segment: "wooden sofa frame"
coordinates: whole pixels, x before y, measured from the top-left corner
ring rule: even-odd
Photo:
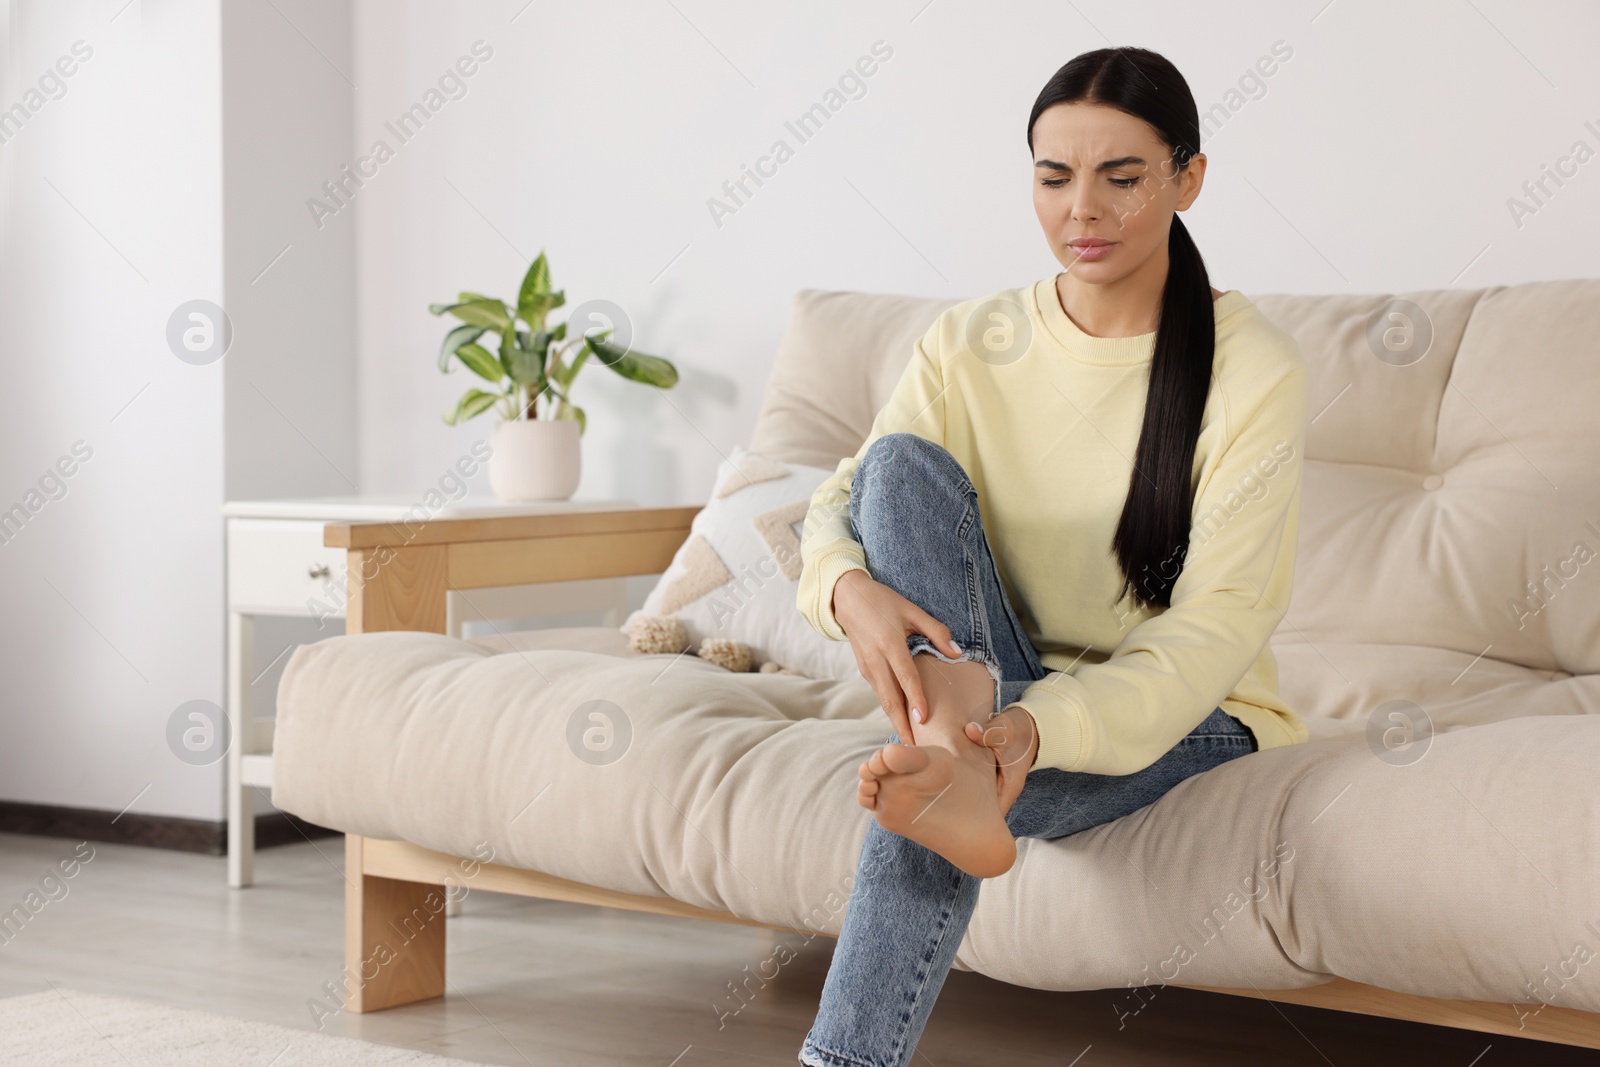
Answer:
[[[347,634],[399,630],[445,633],[447,592],[534,583],[660,574],[688,535],[697,506],[431,521],[415,526],[385,523],[328,523],[324,545],[348,550]],[[463,860],[408,843],[346,834],[346,1007],[355,1012],[375,1011],[446,994],[446,887],[463,881]],[[1185,986],[1202,990],[1600,1049],[1600,1014],[1549,1005],[1440,1000],[1336,978],[1325,984],[1301,989],[1271,990]],[[531,897],[780,929],[784,929],[668,899],[612,891],[509,866],[473,862],[469,879],[474,887]]]

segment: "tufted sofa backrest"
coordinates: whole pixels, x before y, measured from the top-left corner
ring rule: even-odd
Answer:
[[[1600,674],[1600,280],[1570,280],[1466,291],[1439,290],[1383,295],[1250,295],[1251,301],[1298,342],[1311,374],[1310,410],[1294,596],[1283,624],[1303,641],[1444,648],[1561,674]],[[750,447],[784,461],[831,468],[857,451],[908,360],[914,342],[953,299],[806,289],[796,294]]]

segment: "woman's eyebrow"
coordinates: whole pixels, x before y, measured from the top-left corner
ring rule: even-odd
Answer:
[[[1147,166],[1147,161],[1141,157],[1133,156],[1126,156],[1101,162],[1094,168],[1097,173],[1126,166]],[[1047,159],[1041,159],[1035,162],[1036,168],[1045,168],[1053,171],[1071,173],[1073,169],[1068,165],[1058,161]]]

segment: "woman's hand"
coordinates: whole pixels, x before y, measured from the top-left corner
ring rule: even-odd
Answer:
[[[980,726],[977,722],[967,724],[965,731],[968,739],[993,750],[997,761],[997,793],[1001,815],[1007,813],[1021,791],[1037,757],[1038,733],[1032,715],[1022,705],[1012,704]]]
[[[874,580],[866,569],[852,568],[837,580],[833,594],[833,615],[849,638],[861,675],[870,683],[902,743],[913,744],[912,722],[926,722],[928,705],[906,639],[912,633],[921,633],[953,657],[961,653],[946,626],[893,589]]]

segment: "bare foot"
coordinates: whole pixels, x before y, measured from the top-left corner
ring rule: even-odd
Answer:
[[[860,766],[857,802],[872,811],[881,825],[936,852],[964,871],[978,877],[994,877],[1008,870],[1015,861],[1015,845],[1000,809],[996,786],[997,766],[994,750],[974,743],[964,734],[967,722],[985,723],[993,709],[994,687],[986,667],[976,662],[945,663],[932,656],[920,653],[912,659],[921,676],[930,712],[925,723],[914,726],[914,746],[888,743]]]
[[[907,746],[893,743],[884,746],[861,765],[857,801],[873,812],[879,824],[934,851],[967,873],[984,879],[1006,873],[1015,862],[1015,842],[999,810],[995,789],[995,767],[992,755],[959,756],[938,744]],[[966,742],[978,754],[983,750]]]

